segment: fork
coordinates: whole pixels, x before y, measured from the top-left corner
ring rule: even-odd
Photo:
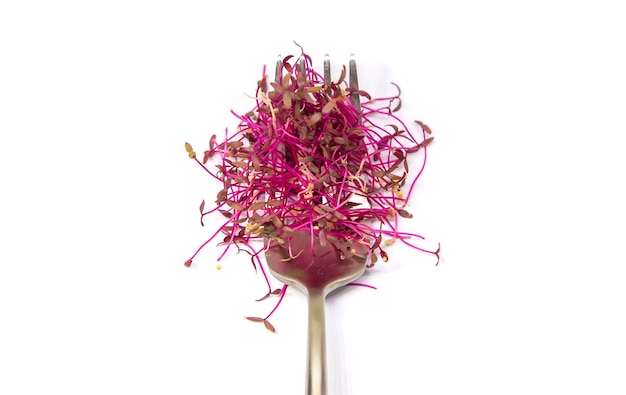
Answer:
[[[308,298],[308,314],[307,359],[305,389],[305,395],[327,395],[327,386],[325,316],[324,305],[326,296],[332,291],[359,278],[364,273],[367,253],[367,247],[360,245],[352,245],[353,250],[340,260],[338,250],[346,251],[347,242],[338,242],[336,246],[328,244],[322,245],[318,239],[314,240],[314,248],[311,249],[311,231],[298,231],[291,239],[290,249],[304,252],[295,258],[291,258],[291,251],[280,244],[269,242],[265,254],[269,270],[277,279],[302,291]],[[351,55],[349,62],[349,86],[353,91],[349,98],[359,113],[359,123],[361,122],[356,63],[355,56]],[[331,85],[330,57],[325,54],[323,73],[325,87]],[[279,57],[276,66],[275,82],[280,84],[280,72],[283,64]],[[300,70],[304,72],[306,65],[304,59],[300,59]]]

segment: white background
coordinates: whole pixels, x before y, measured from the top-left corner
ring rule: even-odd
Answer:
[[[405,394],[626,394],[624,203],[626,76],[624,13],[615,1],[444,1],[414,2],[389,0],[374,3],[329,1],[251,2],[132,1],[72,2],[4,1],[0,7],[0,388],[1,394],[301,394],[304,381],[306,313],[304,297],[291,290],[271,320],[278,330],[274,335],[243,315],[265,316],[276,301],[254,302],[266,289],[246,258],[230,254],[217,272],[213,244],[187,269],[182,264],[209,234],[198,222],[198,203],[214,196],[215,186],[185,154],[184,141],[202,148],[212,134],[237,125],[229,110],[247,111],[263,64],[272,64],[277,54],[299,53],[294,40],[320,64],[324,53],[330,53],[337,69],[353,52],[358,56],[361,86],[376,95],[392,80],[403,88],[405,118],[428,122],[436,135],[425,171],[410,207],[415,216],[406,226],[442,245],[442,262],[435,268],[433,257],[393,246],[388,264],[379,264],[362,279],[379,290],[351,287],[327,299],[330,395]]]

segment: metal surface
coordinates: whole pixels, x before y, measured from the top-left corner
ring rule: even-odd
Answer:
[[[277,243],[269,242],[265,255],[270,272],[279,280],[302,291],[308,298],[308,320],[306,384],[305,395],[327,395],[325,316],[324,304],[326,296],[332,291],[357,279],[363,274],[368,250],[368,246],[354,242],[339,242],[333,243],[327,242],[325,246],[321,245],[319,239],[313,238],[309,231],[299,231],[291,238],[288,246],[282,246]]]
[[[324,74],[324,84],[326,87],[330,86],[331,82],[331,71],[330,58],[328,54],[327,53],[324,57],[323,76]]]
[[[349,87],[355,91],[351,93],[351,100],[353,105],[360,111],[361,108],[360,103],[360,97],[358,93],[359,87],[358,79],[356,62],[354,54],[352,54],[349,61]],[[360,117],[359,122],[360,124]]]

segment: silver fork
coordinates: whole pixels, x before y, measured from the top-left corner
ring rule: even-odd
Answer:
[[[300,231],[291,239],[291,247],[296,251],[301,250],[306,252],[290,260],[291,253],[285,248],[275,243],[269,243],[265,255],[271,274],[278,279],[302,291],[308,297],[308,314],[307,357],[305,395],[327,395],[327,385],[325,317],[324,305],[326,296],[332,291],[355,280],[363,274],[365,267],[365,258],[359,258],[367,255],[367,248],[362,245],[354,245],[354,256],[352,254],[339,265],[338,249],[328,245],[323,246],[319,241],[315,239],[314,254],[311,250],[311,235],[309,231]],[[361,108],[358,90],[358,83],[355,56],[351,55],[349,63],[349,87],[355,91],[351,95],[351,101],[360,113]],[[324,83],[328,87],[331,82],[330,59],[327,54],[324,59]],[[276,66],[275,82],[280,84],[280,74],[282,67],[282,61],[279,56]],[[303,58],[300,63],[300,70],[305,70],[305,62]],[[340,243],[342,251],[346,251],[347,243]]]

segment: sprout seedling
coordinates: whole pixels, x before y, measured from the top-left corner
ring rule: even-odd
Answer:
[[[274,295],[280,295],[277,305],[266,318],[248,317],[252,321],[263,322],[270,331],[275,329],[267,320],[278,307],[287,287],[272,290],[261,256],[269,248],[281,248],[281,261],[286,265],[300,253],[315,254],[316,248],[335,251],[340,259],[369,260],[368,268],[374,266],[379,257],[386,262],[389,258],[386,247],[396,241],[439,258],[439,249],[429,249],[420,245],[421,235],[400,229],[400,218],[411,218],[407,203],[425,166],[427,147],[432,141],[430,128],[420,121],[405,123],[395,114],[401,107],[399,86],[392,84],[397,94],[374,98],[367,91],[351,89],[347,83],[345,65],[337,81],[324,82],[324,77],[313,68],[311,58],[303,52],[298,56],[291,55],[283,58],[278,69],[276,82],[268,82],[265,68],[257,84],[253,109],[243,114],[232,111],[239,123],[233,133],[227,129],[221,141],[213,134],[202,155],[198,156],[190,144],[185,142],[186,153],[220,186],[213,207],[207,208],[204,199],[200,205],[200,221],[203,226],[206,216],[216,214],[224,219],[217,229],[184,264],[189,267],[203,247],[216,240],[223,249],[218,261],[232,248],[250,255],[253,268],[261,270],[269,291],[262,299]],[[302,231],[307,233],[309,250],[304,252],[292,247],[302,243]],[[350,95],[359,95],[361,108],[356,108]],[[413,154],[419,161],[416,169],[408,160]]]

